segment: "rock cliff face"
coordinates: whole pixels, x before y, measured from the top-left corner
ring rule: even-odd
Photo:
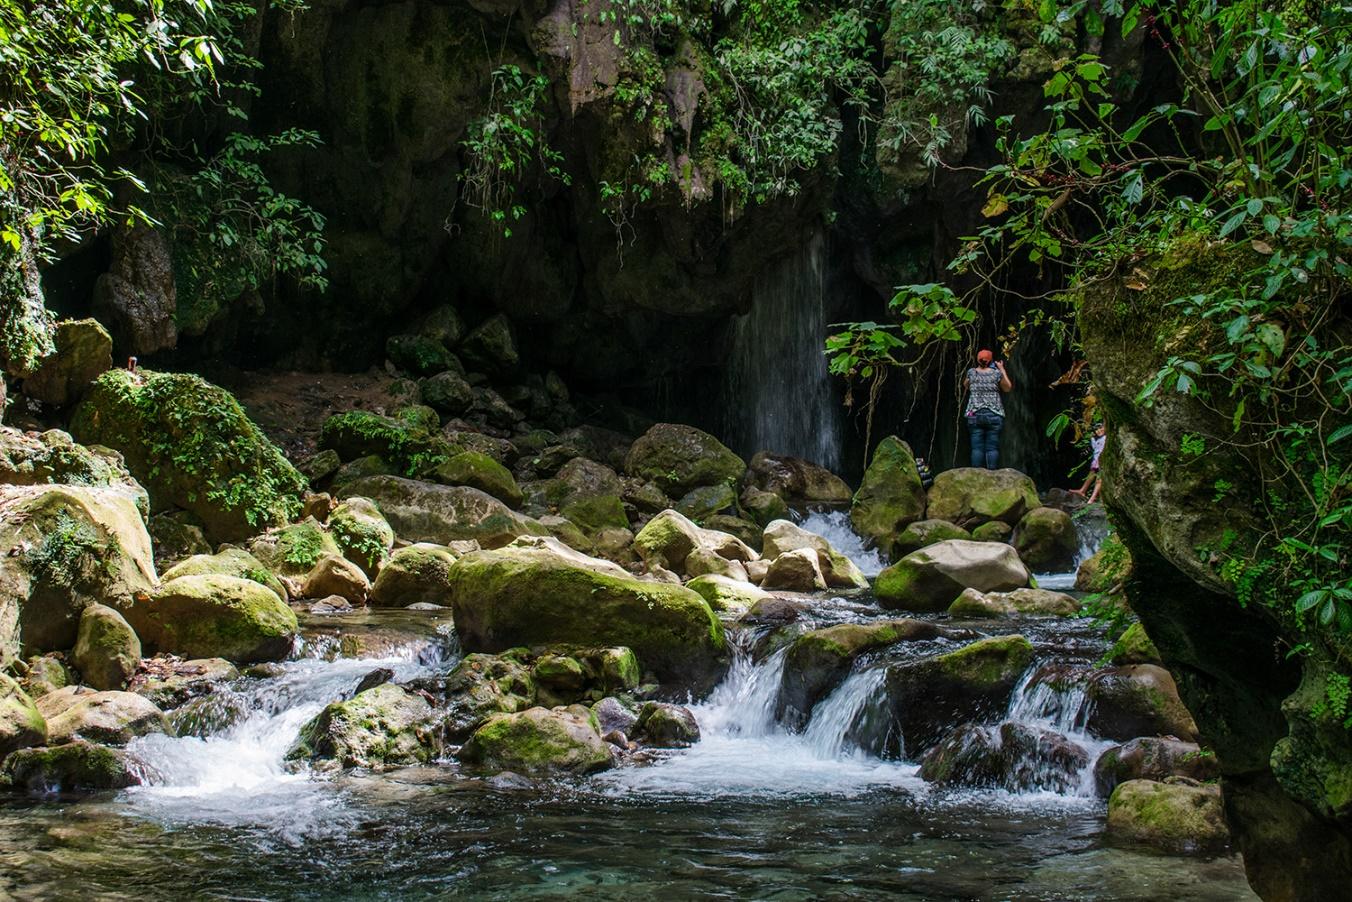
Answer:
[[[1229,416],[1188,395],[1167,391],[1147,408],[1135,398],[1175,348],[1205,342],[1208,324],[1182,319],[1168,300],[1204,288],[1222,264],[1199,247],[1139,268],[1148,277],[1146,290],[1131,290],[1115,278],[1080,292],[1080,323],[1099,396],[1107,408],[1110,435],[1103,459],[1107,505],[1135,564],[1126,593],[1196,718],[1204,742],[1215,750],[1221,769],[1226,808],[1253,887],[1266,899],[1323,899],[1343,896],[1352,877],[1352,838],[1348,804],[1352,773],[1352,733],[1319,706],[1327,672],[1348,670],[1346,657],[1278,617],[1274,607],[1258,601],[1241,604],[1241,591],[1216,563],[1228,556],[1251,561],[1260,554],[1263,494],[1260,463],[1222,439],[1233,434]],[[1208,441],[1205,455],[1180,454],[1185,434]],[[1242,487],[1217,500],[1226,485]],[[1312,646],[1301,656],[1291,652],[1308,642]]]

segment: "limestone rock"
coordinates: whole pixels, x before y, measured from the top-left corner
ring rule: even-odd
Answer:
[[[1008,542],[1013,536],[1013,527],[1001,521],[993,520],[974,527],[971,531],[971,538],[976,541],[997,542]]]
[[[432,470],[430,480],[447,485],[460,485],[474,487],[498,499],[511,508],[519,508],[523,500],[522,491],[509,470],[492,458],[478,452],[466,451],[452,457]]]
[[[752,549],[735,536],[699,527],[675,510],[667,510],[652,518],[635,536],[634,547],[642,559],[651,566],[665,567],[678,572],[684,572],[686,559],[693,550],[701,549],[731,561],[747,562],[756,560],[758,556]]]
[[[880,442],[854,496],[851,508],[851,521],[857,533],[885,546],[909,524],[923,518],[926,511],[926,496],[910,445],[893,436],[888,436]],[[931,517],[950,518],[931,513]]]
[[[1203,750],[1195,743],[1159,737],[1141,737],[1104,751],[1095,763],[1095,777],[1099,794],[1108,798],[1119,783],[1140,779],[1163,781],[1170,777],[1177,776],[1199,781],[1213,780],[1220,775],[1219,765],[1214,754]]]
[[[325,554],[341,554],[342,550],[331,534],[312,518],[276,529],[255,538],[248,543],[247,550],[270,571],[285,577],[303,578]]]
[[[740,500],[741,507],[746,511],[753,521],[763,526],[768,525],[772,521],[789,518],[790,513],[787,503],[778,495],[748,486],[742,493]]]
[[[345,492],[344,499],[329,517],[329,530],[344,556],[357,565],[370,577],[375,577],[394,546],[395,533],[376,502],[368,498]]]
[[[949,539],[912,553],[881,572],[875,583],[875,590],[880,604],[885,608],[918,611],[937,611],[947,609],[965,589],[971,588],[983,593],[1007,591],[1029,586],[1030,574],[1013,549],[1006,545]]]
[[[379,607],[403,607],[418,603],[446,604],[449,595],[451,569],[457,557],[447,546],[426,543],[419,543],[396,550],[381,570],[370,590],[370,604]]]
[[[736,511],[737,495],[731,485],[725,483],[720,485],[698,487],[687,492],[675,506],[677,511],[696,522],[704,522],[712,516]]]
[[[185,559],[197,555],[211,555],[213,550],[201,527],[187,511],[159,513],[150,518],[147,525],[152,543],[154,559],[157,566],[164,570]]]
[[[295,613],[271,591],[252,581],[231,576],[202,575],[183,577],[167,582],[144,600],[138,598],[126,612],[127,619],[139,635],[146,650],[153,652],[169,652],[195,658],[221,657],[243,663],[281,659],[288,653],[298,626]]]
[[[126,751],[83,741],[76,741],[45,748],[27,748],[15,752],[3,761],[4,776],[14,788],[38,795],[73,792],[88,792],[119,789],[137,785],[141,782],[131,757]]]
[[[54,337],[56,354],[43,359],[38,369],[24,380],[24,393],[59,408],[81,399],[94,379],[112,367],[112,340],[107,331],[94,319],[63,321],[57,324]]]
[[[115,228],[112,238],[112,259],[109,271],[98,278],[93,291],[93,312],[109,326],[121,354],[143,356],[176,347],[178,332],[176,323],[177,297],[172,256],[168,241],[162,232],[148,225],[134,225]]]
[[[1229,839],[1219,786],[1156,782],[1148,780],[1131,780],[1119,785],[1113,792],[1108,804],[1107,835],[1111,838],[1136,843],[1174,854],[1208,854],[1223,851]]]
[[[96,691],[83,687],[71,686],[43,696],[36,701],[37,707],[47,723],[48,743],[55,745],[81,740],[111,745],[125,745],[134,738],[152,733],[166,733],[172,735],[172,729],[161,710],[140,695],[121,691]]]
[[[475,402],[474,389],[462,375],[452,370],[448,370],[437,374],[421,382],[419,387],[420,397],[423,403],[431,407],[440,413],[449,416],[461,416],[468,412]]]
[[[1194,741],[1198,738],[1197,727],[1190,713],[1180,700],[1175,682],[1169,672],[1158,666],[1143,664],[1107,668],[1095,674],[1089,685],[1089,696],[1094,704],[1086,727],[1092,732],[1109,739],[1125,740],[1141,736],[1171,735],[1186,741]]]
[[[1019,522],[1013,534],[1013,545],[1027,566],[1039,572],[1060,572],[1072,569],[1078,549],[1079,541],[1074,522],[1065,512],[1049,507],[1037,507],[1025,514]]]
[[[341,493],[344,497],[363,496],[374,501],[395,531],[404,540],[445,545],[457,540],[477,540],[483,547],[497,547],[523,535],[547,535],[547,530],[538,523],[513,511],[501,502],[480,490],[465,486],[446,486],[389,476],[376,476],[357,480],[345,486]]]
[[[746,476],[747,483],[762,491],[772,493],[784,500],[802,504],[811,503],[841,504],[850,502],[853,494],[848,485],[840,478],[826,469],[801,458],[778,454],[768,451],[759,451],[750,461]]]
[[[771,561],[761,585],[766,589],[779,589],[802,592],[823,591],[828,587],[822,571],[817,551],[811,548],[801,548],[780,554]]]
[[[970,540],[975,537],[966,530],[944,520],[925,519],[910,524],[898,534],[892,544],[893,557],[901,557],[933,544],[952,539]]]
[[[716,612],[740,615],[748,610],[762,599],[771,597],[750,581],[734,579],[724,575],[706,574],[692,579],[686,584],[688,588],[699,594],[710,606]]]
[[[47,723],[33,700],[15,680],[0,672],[0,761],[4,760],[5,756],[18,749],[47,743]]]
[[[1075,615],[1080,610],[1080,603],[1074,598],[1066,594],[1043,589],[1021,588],[1006,593],[995,592],[983,594],[973,589],[965,589],[947,610],[949,614],[956,617],[981,618],[1000,618],[1024,615],[1065,617]]]
[[[654,482],[668,495],[681,496],[695,488],[737,482],[746,470],[745,462],[710,434],[689,426],[674,424],[657,424],[647,431],[631,446],[624,468],[629,475]]]
[[[85,608],[81,615],[77,639],[71,658],[80,671],[84,683],[98,690],[121,690],[127,687],[141,659],[141,645],[138,637],[120,613],[104,605],[94,604]]]
[[[322,557],[307,576],[301,591],[304,598],[317,599],[336,595],[355,607],[365,606],[371,592],[371,584],[360,567],[339,555],[328,554]]]
[[[786,552],[809,548],[817,552],[823,576],[829,587],[851,589],[868,588],[868,580],[850,559],[836,549],[823,537],[803,529],[787,520],[776,520],[766,526],[762,538],[762,558],[773,561]]]
[[[332,760],[342,767],[367,767],[402,765],[426,762],[438,754],[440,747],[432,722],[434,710],[422,696],[392,683],[386,683],[362,692],[349,700],[331,703],[301,729],[297,742],[287,754],[288,759]]]
[[[606,769],[611,765],[611,758],[591,712],[579,705],[566,708],[549,709],[536,707],[518,713],[496,715],[476,731],[460,751],[461,760],[491,770],[503,770],[532,775],[563,773],[584,774]]]
[[[54,429],[34,436],[10,427],[0,427],[0,485],[32,485],[55,484],[116,489],[127,495],[142,514],[149,514],[149,498],[144,488],[131,476],[119,454],[111,449],[98,446],[88,447],[75,443],[68,433]]]
[[[685,747],[698,742],[701,734],[694,715],[685,707],[668,703],[648,702],[641,708],[638,719],[632,729],[632,736],[648,745],[661,748],[676,748]]]
[[[977,468],[959,468],[938,473],[928,493],[928,515],[932,518],[945,520],[964,527],[969,527],[997,519],[1013,526],[1028,512],[1040,506],[1036,487],[1030,478],[1016,470],[1010,469],[989,470]]]
[[[184,576],[218,575],[250,580],[270,589],[282,603],[287,601],[287,593],[282,584],[262,562],[248,552],[238,548],[225,548],[216,554],[198,555],[187,558],[165,572],[161,580],[166,583]]]

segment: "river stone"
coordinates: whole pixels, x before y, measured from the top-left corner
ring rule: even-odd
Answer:
[[[965,589],[947,610],[951,616],[973,618],[1000,618],[1024,615],[1065,617],[1077,615],[1081,603],[1067,594],[1042,589],[1022,588],[1005,593],[995,592],[983,594],[973,589]]]
[[[868,580],[851,560],[836,549],[823,537],[803,529],[787,520],[776,520],[766,526],[762,538],[762,558],[772,562],[785,552],[808,548],[816,551],[824,579],[829,587],[851,589],[868,588]]]
[[[926,519],[909,524],[896,538],[892,544],[892,554],[896,557],[902,557],[912,552],[936,543],[952,539],[970,540],[974,537],[966,530],[944,520]]]
[[[387,358],[399,369],[418,376],[425,376],[451,370],[458,362],[442,342],[433,337],[411,334],[390,335],[386,342],[385,349]]]
[[[757,560],[759,556],[744,542],[732,535],[699,527],[677,511],[667,509],[650,520],[635,536],[634,547],[642,559],[650,566],[667,568],[679,573],[684,572],[686,560],[691,552],[699,548],[731,561],[747,562]]]
[[[54,336],[55,353],[43,359],[37,370],[24,378],[24,394],[60,408],[80,399],[97,377],[112,367],[112,338],[100,323],[95,319],[63,320],[56,324]]]
[[[1174,775],[1198,781],[1214,780],[1220,776],[1216,755],[1208,751],[1204,753],[1196,743],[1160,737],[1141,737],[1102,752],[1095,765],[1095,776],[1098,792],[1105,797],[1109,797],[1118,784],[1132,780],[1142,779],[1162,781]]]
[[[13,788],[44,796],[58,793],[112,790],[138,785],[141,781],[137,774],[134,760],[126,751],[83,741],[76,741],[45,748],[26,748],[15,752],[3,760],[4,775]]]
[[[450,601],[461,645],[468,651],[496,652],[519,645],[562,643],[629,647],[662,682],[702,693],[713,687],[727,667],[727,651],[722,627],[716,615],[698,594],[681,586],[636,580],[617,565],[577,553],[553,539],[526,539],[520,544],[465,555],[452,567]]]
[[[1106,655],[1109,662],[1116,665],[1145,664],[1162,664],[1160,653],[1148,636],[1140,621],[1130,625],[1115,642]]]
[[[1167,783],[1148,780],[1130,780],[1117,786],[1109,799],[1106,834],[1111,839],[1128,841],[1175,854],[1212,854],[1222,852],[1228,843],[1229,835],[1224,816],[1220,787],[1216,785],[1190,785],[1186,783]]]
[[[272,530],[251,540],[246,549],[259,561],[272,572],[285,577],[304,578],[324,555],[343,553],[336,541],[315,519],[311,518],[298,523]]]
[[[166,710],[179,707],[194,698],[212,693],[218,685],[240,678],[239,671],[232,663],[222,658],[211,658],[180,660],[172,658],[154,658],[146,661],[129,689],[146,698],[158,707]]]
[[[460,760],[491,770],[504,770],[531,775],[561,773],[584,774],[606,769],[612,765],[611,755],[601,737],[598,724],[589,709],[579,706],[550,709],[535,707],[522,712],[494,716],[477,729],[460,751]]]
[[[10,553],[0,556],[0,666],[20,656],[71,648],[76,642],[80,614],[88,605],[103,602],[120,608],[154,587],[156,581],[150,538],[134,499],[117,488],[53,485],[36,486],[0,486],[0,547]]]
[[[34,701],[15,680],[0,672],[0,762],[9,753],[21,748],[45,744],[47,739],[47,728],[45,720]]]
[[[287,754],[287,759],[332,760],[342,767],[373,767],[424,763],[439,754],[440,748],[433,722],[434,709],[422,696],[392,683],[386,683],[360,693],[348,700],[329,704],[317,716],[302,727],[297,742]]]
[[[753,521],[763,526],[779,519],[787,519],[790,515],[790,510],[786,502],[777,495],[757,489],[753,487],[747,487],[740,497],[740,504],[742,508]]]
[[[617,495],[599,495],[595,496],[576,498],[563,506],[560,511],[561,516],[574,523],[586,533],[595,533],[608,528],[627,529],[630,524],[622,500]]]
[[[1142,664],[1107,668],[1095,673],[1088,686],[1088,694],[1093,704],[1086,727],[1093,733],[1108,739],[1122,740],[1151,735],[1170,735],[1186,741],[1194,741],[1198,738],[1197,728],[1192,716],[1179,698],[1175,682],[1168,671],[1155,665]]]
[[[381,570],[370,590],[370,604],[377,607],[403,607],[418,603],[446,604],[449,592],[451,569],[457,557],[448,547],[429,543],[419,543],[396,550]]]
[[[1064,572],[1074,567],[1079,541],[1075,525],[1069,514],[1051,507],[1036,507],[1021,518],[1013,534],[1013,545],[1027,566],[1039,572]]]
[[[867,653],[903,641],[934,638],[944,632],[934,624],[911,619],[898,619],[859,624],[843,624],[810,631],[796,638],[789,647],[783,668],[775,718],[793,730],[801,730],[807,723],[816,704],[832,692],[850,672],[858,658]]]
[[[1035,485],[1029,477],[1014,469],[989,470],[980,468],[956,468],[938,474],[928,492],[928,515],[932,518],[945,520],[967,528],[992,520],[998,520],[1013,526],[1029,511],[1039,507],[1040,501]]]
[[[141,659],[141,644],[136,634],[119,612],[104,605],[94,604],[84,609],[81,616],[76,644],[71,657],[79,671],[85,684],[99,690],[120,690],[125,688],[132,678]]]
[[[956,650],[915,661],[909,661],[889,666],[886,677],[886,689],[893,716],[900,732],[902,758],[915,757],[941,739],[950,724],[976,720],[1004,711],[1013,689],[1033,658],[1033,647],[1023,635],[1007,635],[979,640]]]
[[[735,516],[720,514],[715,514],[702,521],[705,528],[732,535],[741,540],[757,553],[761,550],[763,534],[763,527],[757,523]]]
[[[828,470],[804,459],[760,450],[749,463],[745,481],[759,490],[775,494],[787,502],[806,504],[814,503],[841,504],[850,502],[853,493],[843,480]]]
[[[612,467],[583,457],[574,457],[558,469],[554,478],[563,490],[558,503],[563,504],[582,498],[604,496],[622,496],[625,492],[625,483]],[[660,510],[667,506],[663,495],[662,502],[655,510]],[[639,488],[652,483],[638,483]]]
[[[599,732],[604,736],[616,731],[626,734],[631,733],[638,719],[638,715],[620,700],[612,696],[607,696],[592,706],[592,713],[598,722]]]
[[[572,521],[556,515],[546,515],[539,518],[538,523],[554,538],[573,549],[589,555],[595,554],[596,550],[595,543]]]
[[[467,486],[446,486],[389,476],[377,476],[360,479],[343,487],[342,496],[364,496],[374,501],[400,539],[446,545],[459,540],[477,540],[484,548],[499,547],[522,535],[546,536],[549,532],[538,523],[513,511],[500,501],[481,491]]]
[[[301,590],[301,597],[309,599],[319,599],[335,596],[342,598],[350,605],[358,607],[365,605],[371,593],[371,584],[360,567],[340,555],[329,554],[322,557],[307,576]]]
[[[736,513],[737,495],[730,484],[724,483],[719,485],[698,487],[687,492],[676,505],[675,509],[685,516],[696,522],[702,523],[715,515],[725,513]]]
[[[918,774],[927,781],[941,785],[1003,788],[1012,792],[1042,791],[1064,794],[1078,787],[1081,773],[1088,764],[1088,755],[1085,750],[1058,733],[1026,724],[1007,722],[996,728],[971,723],[962,725],[926,754]]]
[[[884,547],[890,545],[894,537],[911,523],[924,518],[926,511],[926,497],[914,456],[908,444],[894,436],[887,436],[879,444],[852,500],[850,518],[856,532]]]
[[[759,601],[770,596],[749,581],[734,579],[727,576],[715,574],[707,574],[692,579],[686,584],[688,588],[699,594],[710,606],[716,612],[738,615],[743,614]]]
[[[200,519],[208,536],[216,541],[241,541],[269,527],[283,524],[300,511],[300,498],[309,486],[305,479],[244,412],[232,394],[192,374],[113,369],[100,376],[72,415],[71,432],[81,443],[106,445],[122,453],[129,471],[148,489],[153,507],[162,510],[174,505],[192,512]]]
[[[747,582],[749,577],[743,563],[739,561],[731,561],[719,556],[711,551],[698,547],[686,557],[685,568],[685,576],[693,578],[706,575],[720,575],[736,581]]]
[[[48,743],[55,745],[81,740],[111,745],[125,745],[134,738],[153,733],[173,734],[172,728],[161,710],[141,695],[120,691],[96,691],[83,687],[71,686],[40,697],[35,704],[47,723]]]
[[[330,516],[328,527],[344,556],[359,567],[370,578],[374,578],[393,548],[395,537],[393,529],[382,513],[382,508],[372,499],[345,490],[343,500]]]
[[[265,564],[242,548],[224,548],[216,554],[197,555],[187,558],[165,572],[161,580],[166,583],[185,576],[217,575],[249,580],[265,587],[274,593],[280,601],[286,602],[288,598],[286,590]]]
[[[596,556],[624,565],[637,564],[639,559],[633,548],[634,533],[627,528],[610,526],[598,530],[592,538]]]
[[[465,656],[439,686],[434,687],[445,699],[443,728],[449,740],[461,743],[492,715],[523,711],[535,705],[536,689],[532,671],[525,661],[526,649],[516,648],[497,655],[474,653]],[[413,685],[422,688],[425,684],[420,681]]]
[[[971,538],[976,541],[995,542],[1008,542],[1013,536],[1013,527],[1001,521],[995,520],[975,526],[971,531]]]
[[[504,376],[512,374],[521,362],[512,325],[504,314],[496,314],[483,322],[468,334],[458,346],[458,352],[468,366],[478,372],[483,372],[493,376]]]
[[[679,705],[649,701],[644,704],[632,729],[632,737],[650,746],[662,748],[681,748],[697,743],[701,734],[696,719],[689,709]]]
[[[1030,574],[1013,549],[1007,545],[959,540],[946,540],[912,553],[882,571],[875,582],[875,592],[883,608],[916,611],[941,611],[947,609],[965,589],[971,588],[983,593],[1005,591],[1029,586]]]
[[[824,591],[827,587],[817,551],[811,548],[801,548],[780,554],[771,561],[761,584],[763,588],[803,592]]]
[[[419,385],[419,395],[423,403],[448,416],[460,416],[469,411],[475,400],[473,388],[462,375],[451,369],[422,380]]]
[[[147,651],[173,653],[196,658],[221,657],[241,663],[280,660],[288,654],[298,626],[294,612],[271,591],[252,581],[230,576],[201,575],[183,577],[167,582],[143,600],[139,598],[125,613]]]
[[[622,500],[640,514],[649,515],[656,514],[673,507],[673,501],[653,482],[625,476],[621,478],[622,485],[621,496]]]
[[[509,470],[491,457],[475,451],[466,451],[450,458],[433,469],[428,477],[431,481],[453,486],[472,486],[496,498],[512,508],[519,508],[523,500],[523,493]]]
[[[676,424],[657,424],[644,433],[630,448],[625,463],[625,469],[628,475],[655,482],[663,491],[672,496],[682,496],[694,488],[738,482],[747,468],[744,461],[711,435],[693,427]]]

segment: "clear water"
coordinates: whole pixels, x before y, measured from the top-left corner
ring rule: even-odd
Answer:
[[[914,762],[881,760],[862,751],[850,737],[876,716],[885,656],[868,659],[819,705],[803,733],[786,732],[773,719],[784,654],[753,659],[754,636],[742,633],[733,669],[708,700],[694,706],[704,739],[689,749],[662,753],[657,762],[572,781],[504,782],[463,773],[452,763],[372,774],[292,772],[282,761],[302,723],[377,667],[391,668],[399,680],[446,668],[456,655],[440,614],[422,612],[372,612],[308,621],[305,658],[287,663],[274,677],[241,680],[220,698],[246,715],[205,738],[143,738],[134,749],[146,761],[148,785],[81,800],[0,798],[0,898],[422,899],[452,896],[471,899],[676,898],[1005,900],[1251,900],[1238,859],[1169,859],[1104,844],[1104,805],[1087,792],[939,790],[918,779]],[[1029,672],[1004,717],[1058,731],[1075,742],[1097,743],[1083,732],[1085,701],[1074,685],[1055,691]],[[1103,638],[1082,620],[1019,623],[1045,661],[1089,661],[1102,652]],[[884,616],[865,599],[822,599],[813,615],[820,624]]]

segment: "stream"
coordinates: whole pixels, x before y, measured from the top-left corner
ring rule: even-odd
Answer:
[[[1171,858],[1109,845],[1102,838],[1106,805],[1093,794],[1092,761],[1109,743],[1084,733],[1085,697],[1064,674],[1088,670],[1107,646],[1100,629],[1087,620],[1044,619],[957,624],[990,633],[1021,631],[1038,653],[1000,720],[1051,729],[1088,752],[1089,766],[1071,774],[1038,760],[1026,762],[1019,790],[937,789],[919,778],[914,760],[880,756],[893,737],[881,690],[886,662],[957,646],[949,639],[904,643],[865,658],[815,710],[802,733],[790,732],[774,717],[784,650],[765,652],[767,628],[731,631],[736,653],[729,674],[708,698],[692,706],[704,738],[688,750],[657,752],[655,761],[586,778],[542,782],[465,774],[453,763],[376,773],[292,771],[282,759],[304,723],[377,667],[391,668],[398,681],[445,671],[459,657],[446,611],[374,611],[302,618],[305,637],[293,658],[268,677],[242,678],[216,695],[195,722],[199,736],[138,738],[131,748],[145,764],[145,786],[82,800],[5,798],[0,803],[0,898],[220,898],[225,899],[464,898],[749,897],[768,899],[1252,899],[1238,858]],[[812,626],[889,617],[867,596],[816,601],[808,622]],[[880,566],[837,515],[814,515],[803,525],[826,535],[872,575]],[[1038,679],[1047,666],[1061,677],[1055,687]]]

